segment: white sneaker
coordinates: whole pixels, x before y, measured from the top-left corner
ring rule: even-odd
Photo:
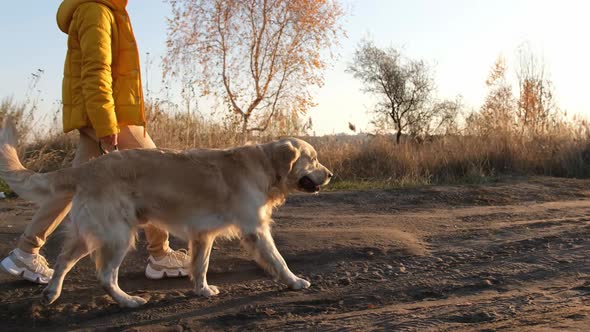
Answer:
[[[182,249],[176,251],[169,249],[165,256],[158,260],[150,255],[148,259],[148,264],[146,267],[145,274],[148,279],[161,279],[165,277],[183,277],[188,275],[188,268],[190,260],[186,250]]]
[[[51,280],[54,270],[48,267],[48,263],[42,255],[38,254],[29,254],[17,248],[12,251],[9,256],[0,262],[0,264],[5,271],[12,275],[21,277],[26,280],[40,284],[46,284]]]

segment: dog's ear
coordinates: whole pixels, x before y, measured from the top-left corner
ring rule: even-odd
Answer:
[[[272,162],[274,167],[279,181],[283,179],[288,176],[291,171],[293,166],[296,161],[300,156],[300,151],[293,146],[290,142],[281,142],[274,145],[272,153]]]

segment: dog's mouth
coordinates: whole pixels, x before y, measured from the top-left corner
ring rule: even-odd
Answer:
[[[312,179],[307,176],[304,176],[299,180],[298,185],[299,183],[299,188],[303,191],[311,193],[319,192],[320,190],[320,185],[317,185]]]

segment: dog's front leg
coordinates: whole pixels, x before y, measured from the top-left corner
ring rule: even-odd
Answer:
[[[191,249],[191,263],[192,265],[191,276],[195,285],[195,293],[200,296],[208,297],[218,295],[219,291],[217,287],[212,285],[208,285],[206,275],[208,268],[210,254],[215,237],[210,235],[200,234],[190,242]]]
[[[250,234],[246,234],[242,239],[242,245],[246,250],[252,254],[256,262],[275,277],[293,289],[297,290],[310,287],[310,283],[306,280],[298,277],[290,271],[285,261],[277,249],[269,229],[267,228]]]

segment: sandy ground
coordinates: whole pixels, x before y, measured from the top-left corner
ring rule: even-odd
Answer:
[[[149,281],[142,275],[147,256],[142,234],[138,249],[127,256],[121,271],[120,284],[126,291],[150,300],[140,309],[120,309],[97,285],[90,260],[82,260],[67,277],[61,299],[49,307],[39,305],[41,287],[0,273],[0,330],[117,330],[140,331],[224,330],[229,331],[260,330],[363,330],[440,330],[444,331],[491,330],[546,331],[552,330],[589,331],[590,320],[590,181],[552,178],[518,178],[483,185],[436,187],[387,191],[333,192],[307,196],[295,195],[276,213],[274,233],[278,247],[295,273],[309,279],[313,287],[302,291],[291,291],[269,279],[241,250],[236,242],[216,241],[208,280],[222,289],[219,296],[209,299],[194,297],[188,278]],[[3,258],[14,246],[27,221],[34,212],[34,206],[19,200],[1,200],[0,205],[0,254]],[[44,248],[44,253],[52,264],[58,253],[62,237],[58,232]],[[185,246],[181,241],[172,241],[175,248]]]

